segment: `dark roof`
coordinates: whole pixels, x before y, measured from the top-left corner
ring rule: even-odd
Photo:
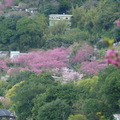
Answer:
[[[3,116],[11,116],[11,112],[9,110],[5,109],[0,109],[0,117]]]

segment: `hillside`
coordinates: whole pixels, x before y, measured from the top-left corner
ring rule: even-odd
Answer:
[[[120,50],[120,1],[118,0],[0,0],[0,99],[0,108],[8,109],[16,113],[17,117],[17,120],[86,120],[108,120],[119,119],[120,107],[120,66],[120,53],[116,50]],[[18,53],[15,57],[11,53]]]

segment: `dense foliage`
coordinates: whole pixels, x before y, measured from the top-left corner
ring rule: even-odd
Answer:
[[[2,0],[0,3],[0,11],[3,15],[0,16],[0,51],[17,51],[24,52],[24,54],[10,58],[4,56],[0,56],[0,96],[6,97],[0,101],[0,108],[6,108],[16,112],[17,120],[33,119],[34,120],[113,120],[113,114],[120,113],[120,73],[120,69],[109,64],[112,64],[118,67],[120,64],[119,52],[114,49],[107,50],[106,59],[108,60],[103,60],[106,50],[107,44],[104,44],[103,39],[108,40],[107,42],[112,45],[111,41],[116,43],[120,41],[120,25],[119,14],[120,10],[119,6],[120,2],[119,0],[16,0]],[[38,9],[38,14],[33,16],[28,13],[28,16],[16,15],[4,16],[4,13],[11,11],[10,6],[17,4],[18,2],[22,8],[24,5],[28,8],[34,7]],[[71,29],[68,30],[65,22],[61,22],[53,26],[49,26],[48,15],[58,13],[62,14],[65,13],[73,15],[71,22]],[[110,37],[110,41],[105,37]]]

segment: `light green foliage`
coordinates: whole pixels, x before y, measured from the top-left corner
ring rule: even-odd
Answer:
[[[87,120],[86,116],[81,114],[77,114],[75,115],[70,115],[68,119],[69,120]]]
[[[8,90],[6,94],[6,98],[10,99],[15,96],[16,96],[16,92],[14,91],[18,88],[17,87],[24,83],[24,81],[22,81],[18,83],[13,86],[12,87],[12,88]]]
[[[50,34],[51,33],[54,35],[60,35],[64,34],[65,30],[66,32],[67,26],[67,25],[65,21],[60,21],[62,22],[58,22],[54,24],[54,25],[49,27]]]
[[[7,118],[3,118],[0,120],[9,120]]]
[[[99,2],[94,6],[94,4],[86,10],[85,6],[77,7],[75,8],[77,9],[73,9],[72,14],[73,14],[73,18],[72,23],[73,23],[73,27],[79,27],[80,29],[81,30],[88,31],[91,35],[88,40],[93,44],[95,44],[100,40],[101,36],[110,36],[112,39],[113,35],[112,36],[113,32],[110,31],[113,31],[114,22],[119,18],[119,8],[118,6],[119,2],[117,1],[109,0],[111,1],[107,0],[103,1],[102,0]],[[116,38],[114,37],[116,39],[118,39],[118,34],[117,36],[115,35],[113,36],[116,36]],[[112,34],[109,33],[111,32]]]
[[[84,27],[85,18],[86,12],[83,6],[81,7],[76,7],[76,9],[73,9],[72,14],[73,15],[72,24],[74,27],[79,27],[81,29],[85,28]]]
[[[88,98],[93,95],[94,95],[94,91],[96,86],[98,82],[98,76],[94,76],[94,77],[90,79],[90,78],[78,81],[77,83],[79,87],[79,89],[82,95],[82,98],[84,95],[87,99]]]
[[[81,30],[77,28],[72,28],[74,29],[71,29],[67,31],[64,32],[66,33],[62,35],[63,43],[67,45],[70,45],[74,43],[74,42],[81,43],[84,41],[86,41],[89,37],[89,33],[86,31],[81,31]]]
[[[46,35],[44,35],[42,39],[46,42],[45,43],[44,48],[51,49],[58,47],[61,47],[63,44],[62,45],[63,41],[61,37],[62,36],[57,35],[49,34]]]
[[[6,81],[4,81],[0,80],[0,96],[3,96],[5,94],[6,86],[8,85]]]

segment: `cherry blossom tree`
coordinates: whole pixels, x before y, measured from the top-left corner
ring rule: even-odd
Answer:
[[[19,68],[11,68],[7,71],[7,75],[11,75],[9,76],[14,75],[15,75],[19,73],[21,69]]]
[[[8,66],[6,65],[5,61],[0,59],[0,71],[7,71],[8,70]]]
[[[120,55],[118,50],[114,48],[112,44],[114,43],[114,40],[109,39],[108,38],[106,42],[108,43],[109,47],[109,48],[106,53],[105,58],[106,56],[106,62],[107,60],[108,64],[111,64],[117,67],[120,67]],[[117,20],[116,23],[117,26],[120,27],[120,20]]]
[[[103,63],[98,61],[94,61],[88,62],[90,61],[84,61],[86,62],[82,62],[81,65],[80,69],[84,74],[93,75],[97,75],[99,72],[100,71],[106,68],[104,67],[107,67],[107,63]]]
[[[108,49],[105,57],[106,57],[106,61],[110,64],[112,64],[118,67],[120,66],[120,56],[118,52],[118,50],[114,49]]]
[[[117,26],[120,27],[120,19],[116,21]]]
[[[68,54],[67,49],[63,47],[59,48],[57,48],[52,50],[44,51],[42,50],[38,52],[33,52],[23,55],[17,56],[19,57],[14,58],[11,60],[14,64],[22,69],[27,70],[33,71],[37,73],[39,73],[44,70],[47,69],[58,68],[67,67],[68,65],[68,56],[67,58]]]
[[[0,4],[0,9],[4,10],[5,9],[10,6],[16,1],[14,0],[4,0],[4,4]]]
[[[86,45],[84,46],[83,46],[79,49],[78,50],[75,55],[76,56],[71,57],[70,62],[73,64],[80,64],[81,62],[89,60],[90,58],[93,54],[93,50],[91,46]]]

